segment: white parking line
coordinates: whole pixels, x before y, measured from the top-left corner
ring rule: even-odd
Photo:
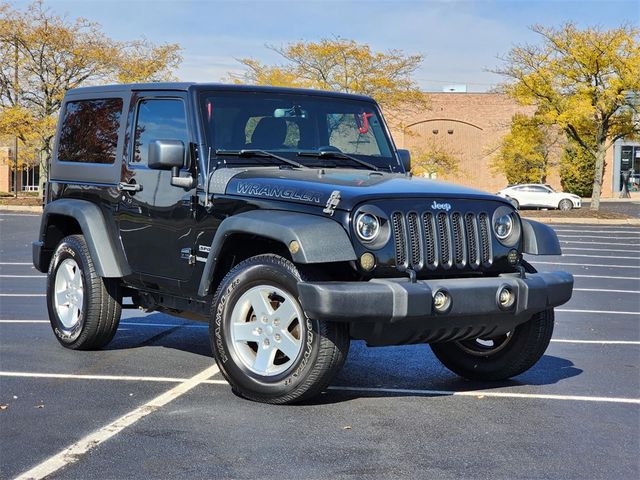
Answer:
[[[611,235],[602,236],[594,235],[558,235],[559,238],[583,238],[606,239],[612,239]],[[640,235],[633,235],[624,237],[616,236],[616,238],[624,240],[633,240],[640,239]]]
[[[626,246],[633,246],[637,247],[640,246],[640,244],[638,243],[629,243],[607,242],[594,241],[590,242],[585,242],[569,240],[561,240],[561,243],[571,244],[596,245],[603,245]]]
[[[92,379],[120,380],[159,381],[171,382],[184,381],[185,379],[166,377],[104,376],[106,375],[82,375],[81,378]],[[600,344],[605,345],[609,344],[622,345],[640,345],[640,341],[612,340],[591,340],[569,339],[554,339],[550,342],[564,343],[587,344]],[[207,324],[174,324],[154,323],[132,322],[121,322],[120,325],[129,326],[162,327],[167,327],[171,328],[175,327],[198,328],[208,329]],[[79,375],[57,374],[43,374],[20,372],[0,372],[0,376],[28,376],[39,377],[37,376],[60,378],[79,378]],[[0,320],[0,324],[49,324],[49,320]]]
[[[46,278],[46,275],[42,274],[43,275],[0,275],[0,278]]]
[[[573,288],[573,291],[597,292],[623,293],[625,293],[640,294],[640,290],[623,290],[609,289],[587,288]]]
[[[121,326],[137,326],[160,327],[167,327],[172,328],[176,327],[193,328],[200,328],[207,329],[208,325],[204,323],[202,324],[178,324],[158,323],[136,322],[130,322],[122,321],[118,324]],[[49,320],[0,320],[0,324],[49,324]]]
[[[557,309],[556,307],[555,312],[578,313],[589,313],[608,314],[631,315],[640,315],[639,311],[632,312],[628,311],[623,311],[601,310],[594,310],[572,309]]]
[[[572,274],[574,278],[596,278],[611,279],[632,280],[640,280],[640,277],[615,276],[595,275],[577,274]]]
[[[640,261],[640,255],[638,256],[634,256],[630,257],[626,256],[615,256],[601,255],[579,254],[564,254],[563,252],[562,257],[586,257],[590,258],[615,259],[627,259]]]
[[[640,250],[611,249],[607,248],[601,249],[593,248],[571,247],[562,247],[562,251],[569,250],[585,251],[608,252],[615,252],[632,253],[636,253],[640,255]]]
[[[41,215],[26,214],[22,214],[4,213],[0,213],[0,216],[9,216],[28,217],[34,217],[39,218],[40,216]]]
[[[84,454],[90,449],[109,438],[151,412],[145,412],[140,415],[140,410],[151,409],[155,410],[199,384],[228,385],[227,380],[209,378],[220,370],[214,366],[190,379],[185,379],[166,377],[142,377],[85,375],[47,374],[38,374],[26,372],[0,372],[0,376],[57,378],[87,380],[106,380],[168,382],[182,382],[178,386],[99,430],[91,434],[18,478],[23,479],[43,478],[66,465],[76,460],[62,464],[58,463],[65,457]],[[408,389],[398,388],[334,386],[330,386],[327,390],[348,391],[358,391],[376,393],[396,393],[422,395],[484,397],[564,400],[595,402],[622,403],[640,404],[640,399],[621,397],[584,396],[570,395],[544,394],[509,392],[500,392],[488,390],[457,391],[453,390]],[[158,401],[186,384],[191,384],[189,388],[166,401]],[[27,476],[31,472],[48,463],[47,473],[41,476]],[[89,447],[79,451],[80,445]],[[87,445],[91,442],[98,442],[93,445]],[[50,470],[53,465],[58,467]],[[116,433],[111,431],[117,429]]]
[[[11,320],[0,320],[0,324],[7,323],[7,324],[11,324],[16,323],[16,324],[25,323],[25,324],[32,323],[47,323],[45,324],[51,323],[47,320],[15,320],[9,319]]]
[[[2,293],[1,295],[0,293],[0,297],[44,297],[47,295],[45,294],[25,294],[21,293],[11,294],[6,294]]]
[[[398,388],[366,387],[330,386],[328,390],[377,393],[407,394],[416,395],[439,396],[464,396],[480,398],[486,397],[503,398],[547,399],[550,400],[565,400],[595,402],[624,403],[631,404],[640,404],[640,399],[619,397],[605,397],[549,394],[537,394],[501,392],[483,390],[461,391],[435,390],[409,389]]]
[[[24,372],[6,371],[0,371],[0,377],[34,378],[72,379],[89,380],[122,381],[162,382],[169,383],[180,383],[189,380],[185,378],[163,377],[135,376],[117,375],[95,375],[73,374],[49,373]]]
[[[579,344],[584,344],[607,345],[640,345],[640,341],[632,341],[610,340],[583,340],[561,339],[551,339],[551,342],[556,343]]]
[[[571,266],[592,267],[599,267],[622,268],[630,268],[637,269],[640,267],[636,265],[621,265],[599,264],[588,264],[580,263],[560,262],[534,261],[532,259],[531,263],[538,264],[561,265]]]
[[[26,265],[33,266],[33,263],[31,262],[0,262],[0,265]]]
[[[636,233],[640,234],[640,229],[622,230],[591,230],[563,229],[553,228],[558,233],[595,233],[614,234],[618,234],[622,233],[627,234],[632,233]]]
[[[95,431],[24,473],[18,476],[16,480],[37,480],[42,479],[67,466],[76,462],[90,450],[119,433],[124,429],[176,399],[219,372],[218,366],[212,366],[128,413],[111,423]]]

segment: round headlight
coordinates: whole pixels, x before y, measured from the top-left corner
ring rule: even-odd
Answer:
[[[380,222],[376,216],[368,213],[360,213],[356,219],[356,233],[360,239],[366,242],[370,242],[374,240],[378,235],[380,231]]]
[[[494,230],[497,237],[501,240],[503,240],[510,236],[513,230],[513,217],[509,214],[505,214],[497,218],[494,223]]]

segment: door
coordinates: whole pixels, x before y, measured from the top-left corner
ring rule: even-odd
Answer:
[[[129,264],[134,272],[145,277],[156,277],[153,282],[162,283],[165,288],[178,290],[180,281],[187,281],[193,273],[193,265],[180,253],[186,249],[188,253],[193,245],[193,222],[192,208],[195,189],[190,190],[171,185],[172,171],[150,169],[147,165],[149,146],[154,140],[181,140],[188,153],[191,139],[187,111],[186,97],[178,92],[170,94],[135,95],[131,103],[128,156],[123,169],[122,181],[124,185],[120,195],[118,217],[121,238]],[[195,161],[187,155],[185,169],[189,170]],[[171,282],[162,282],[160,278],[171,279]]]

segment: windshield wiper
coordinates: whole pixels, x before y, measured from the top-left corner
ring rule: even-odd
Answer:
[[[257,157],[270,158],[278,160],[282,162],[298,168],[307,168],[306,166],[300,163],[264,150],[248,149],[244,149],[240,150],[215,150],[216,155],[231,155],[241,157]]]
[[[298,156],[306,156],[320,158],[327,158],[344,159],[352,161],[372,170],[378,171],[380,169],[372,164],[341,152],[331,151],[302,151],[298,152]]]

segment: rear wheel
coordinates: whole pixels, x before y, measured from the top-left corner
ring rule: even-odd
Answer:
[[[516,327],[513,331],[506,334],[493,337],[443,343],[430,345],[436,356],[448,369],[461,376],[472,380],[491,381],[504,380],[518,375],[528,370],[541,358],[549,344],[553,332],[554,320],[553,308],[532,316],[529,321]]]
[[[47,281],[47,305],[51,326],[59,342],[67,348],[82,350],[98,349],[109,343],[117,331],[121,313],[121,295],[119,279],[102,278],[97,275],[85,240],[82,235],[72,235],[64,238],[57,247],[49,267]]]
[[[572,209],[573,208],[573,204],[571,200],[568,199],[564,199],[560,201],[558,206],[559,210],[564,211],[568,211]]]
[[[306,318],[298,299],[297,283],[301,280],[301,275],[293,264],[284,258],[274,255],[259,255],[240,263],[229,272],[220,285],[214,298],[209,330],[212,347],[219,368],[236,393],[251,400],[277,404],[298,402],[311,397],[326,387],[343,364],[348,351],[349,339],[347,325]]]
[[[514,198],[510,197],[508,199],[516,210],[519,210],[520,206],[518,201]]]

